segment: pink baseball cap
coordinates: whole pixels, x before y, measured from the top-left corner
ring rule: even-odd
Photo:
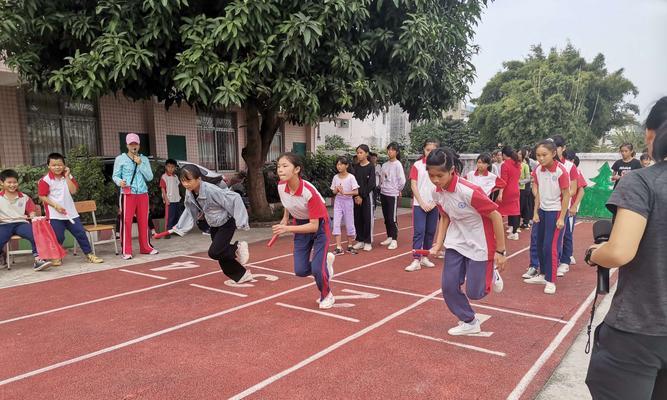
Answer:
[[[134,143],[138,144],[140,143],[140,139],[138,135],[134,133],[128,133],[126,136],[126,144],[130,144]]]

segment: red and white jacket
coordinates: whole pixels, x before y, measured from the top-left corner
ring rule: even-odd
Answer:
[[[506,186],[506,182],[501,178],[491,172],[480,174],[478,170],[476,170],[467,172],[465,179],[474,184],[480,187],[485,193],[488,197],[493,191],[504,188]]]

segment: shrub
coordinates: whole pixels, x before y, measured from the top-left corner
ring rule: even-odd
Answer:
[[[103,172],[103,165],[100,159],[90,154],[86,147],[81,146],[76,148],[71,149],[67,156],[66,163],[69,167],[73,176],[79,184],[79,189],[73,197],[74,201],[95,200],[97,207],[96,215],[98,219],[115,217],[117,210],[117,193],[115,185],[111,182],[106,182]],[[88,215],[83,215],[82,218],[85,222],[90,222]]]

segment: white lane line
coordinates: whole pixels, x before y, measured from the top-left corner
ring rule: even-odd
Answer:
[[[546,320],[558,323],[565,324],[568,322],[562,319],[535,314],[528,313],[516,311],[508,309],[490,306],[477,303],[471,303],[472,306],[485,309],[494,310],[500,312],[532,318]]]
[[[339,319],[351,322],[357,322],[355,323],[361,322],[357,319],[343,316],[318,310],[301,307],[283,303],[277,301],[276,305],[287,308],[304,311],[330,317]]]
[[[494,310],[500,312],[517,315],[525,317],[546,320],[564,324],[568,322],[561,319],[535,314],[528,313],[497,307],[490,306],[471,302],[471,305],[480,308]],[[371,289],[399,294],[408,296],[424,298],[425,295],[382,287],[362,284],[336,279],[332,279],[332,282]],[[441,298],[434,298],[433,301],[445,301]]]
[[[38,369],[0,381],[0,386],[6,385],[10,383],[18,381],[85,360],[107,353],[169,333],[193,325],[261,303],[265,302],[277,297],[314,285],[314,282],[297,287],[260,299],[250,302],[193,320],[158,331],[143,336],[89,353]]]
[[[397,311],[367,327],[333,344],[321,351],[305,359],[289,368],[262,381],[240,393],[229,398],[235,400],[244,398],[258,391],[284,377],[323,357],[328,354],[350,342],[384,325],[388,322],[400,316],[426,302],[432,298],[440,294],[440,289],[408,306]]]
[[[250,268],[255,268],[272,272],[294,276],[296,275],[292,272],[286,271],[255,265],[254,263],[249,263],[245,265],[245,267]],[[197,259],[211,261],[215,261],[211,259],[203,257],[195,256],[184,256],[187,257]]]
[[[152,333],[131,340],[71,359],[19,375],[0,381],[0,386],[27,378],[84,360],[138,343],[202,322],[258,304],[262,303],[287,294],[315,285],[315,281],[310,283],[250,302],[225,310]],[[160,285],[135,291],[133,292],[139,292],[176,283],[179,281],[175,281]],[[383,262],[386,260],[381,260],[364,265],[355,269],[366,268]],[[215,271],[200,276],[210,275],[216,273],[221,273],[221,271]],[[340,276],[353,270],[340,272]],[[101,298],[87,303],[103,301]],[[182,279],[180,282],[187,280],[193,279],[197,277]],[[126,294],[111,296],[108,298],[119,297]],[[60,309],[72,308],[74,306],[68,306]],[[399,257],[412,251],[394,257]]]
[[[581,316],[595,298],[596,293],[596,289],[594,289],[580,306],[576,312],[563,328],[559,332],[557,335],[519,382],[507,398],[509,400],[519,400],[540,370],[574,327]],[[610,277],[616,271],[615,269],[611,271]]]
[[[139,272],[130,270],[123,269],[119,269],[119,271],[138,275],[148,277],[154,278],[156,279],[167,280],[168,278],[161,276],[144,273]]]
[[[252,264],[259,264],[271,261],[288,257],[293,256],[293,253],[290,253],[282,255],[262,260],[252,262]],[[412,229],[412,225],[409,226],[397,229],[400,231],[410,229]],[[385,234],[380,232],[372,235],[373,237],[383,235]],[[329,245],[329,247],[333,247],[337,244],[333,243]],[[348,243],[347,239],[346,241],[342,241],[341,244]]]
[[[497,356],[504,357],[506,356],[506,353],[491,350],[476,346],[451,341],[443,339],[415,333],[409,331],[401,330],[397,330],[399,333],[433,341],[437,342],[451,345],[463,348]]]
[[[190,284],[190,286],[191,286],[207,290],[236,296],[241,297],[246,297],[249,295],[224,290],[196,284]]]
[[[113,295],[78,303],[26,315],[0,321],[0,325],[25,319],[31,318],[78,307],[114,299],[121,297],[135,294],[172,285],[186,281],[203,277],[214,274],[221,273],[221,271],[214,271],[203,274],[178,280],[144,288],[120,293]]]

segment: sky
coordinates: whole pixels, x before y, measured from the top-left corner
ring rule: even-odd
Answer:
[[[552,46],[561,49],[570,41],[589,63],[599,52],[605,55],[608,72],[623,68],[625,77],[634,83],[639,92],[638,97],[627,99],[639,106],[641,119],[645,118],[654,102],[667,94],[667,0],[496,0],[488,5],[477,28],[474,43],[480,46],[479,54],[471,59],[477,70],[477,79],[470,89],[472,98],[479,96],[484,86],[497,72],[501,71],[503,62],[509,60],[522,60],[529,52],[531,45],[541,44],[546,55]]]

